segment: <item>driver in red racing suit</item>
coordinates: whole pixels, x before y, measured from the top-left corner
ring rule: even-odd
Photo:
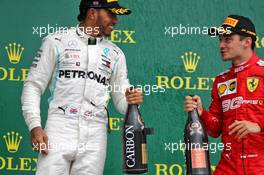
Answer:
[[[264,169],[264,117],[264,61],[256,56],[253,50],[256,37],[255,29],[253,24],[248,18],[235,15],[229,15],[222,26],[226,30],[222,34],[218,31],[220,42],[220,49],[223,60],[231,60],[233,65],[231,68],[217,76],[214,82],[212,90],[212,101],[208,111],[203,109],[201,99],[197,95],[193,97],[187,96],[185,100],[185,104],[184,108],[187,113],[196,107],[209,135],[213,137],[218,137],[222,134],[222,142],[225,146],[221,155],[221,159],[213,175],[264,175]]]

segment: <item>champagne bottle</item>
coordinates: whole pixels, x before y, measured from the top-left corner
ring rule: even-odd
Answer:
[[[184,133],[185,147],[186,174],[188,175],[211,175],[210,163],[209,152],[208,137],[205,129],[202,122],[199,118],[198,112],[197,109],[194,110],[188,113],[188,118],[186,124]]]
[[[151,128],[145,128],[145,125],[138,108],[138,105],[128,105],[128,109],[126,115],[122,132],[123,138],[123,172],[129,174],[139,174],[148,172],[147,146],[146,143],[146,135],[151,134],[153,134],[153,129]]]

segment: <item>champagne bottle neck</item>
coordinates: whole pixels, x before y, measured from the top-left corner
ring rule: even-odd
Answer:
[[[128,110],[126,116],[125,123],[136,124],[140,121],[139,120],[141,121],[141,116],[140,112],[138,108],[138,105],[132,104],[134,105],[129,104],[128,106]]]
[[[189,113],[189,118],[194,121],[199,121],[199,115],[197,109],[194,110],[190,112]]]
[[[129,104],[128,107],[128,109],[133,110],[138,110],[138,105],[136,104]]]

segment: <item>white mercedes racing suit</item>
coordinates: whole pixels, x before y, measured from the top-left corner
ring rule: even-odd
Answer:
[[[37,175],[65,175],[69,174],[74,175],[102,175],[106,154],[107,132],[107,113],[106,108],[109,98],[109,92],[111,89],[111,96],[115,106],[120,113],[124,114],[127,109],[127,103],[124,92],[130,85],[127,76],[127,70],[125,57],[122,51],[115,45],[109,41],[103,38],[96,38],[96,44],[88,44],[93,38],[85,34],[77,27],[66,32],[56,33],[48,36],[44,39],[41,47],[34,59],[31,69],[25,82],[22,97],[22,109],[25,120],[30,130],[36,127],[41,127],[40,108],[40,99],[48,84],[51,94],[49,101],[48,119],[45,127],[45,131],[48,136],[49,142],[49,153],[46,157],[40,153],[37,165]]]

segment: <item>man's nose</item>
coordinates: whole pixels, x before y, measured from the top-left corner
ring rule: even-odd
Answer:
[[[115,26],[118,22],[118,19],[115,15],[112,19],[112,22]]]
[[[219,44],[219,48],[221,49],[225,47],[225,43],[222,41],[220,41]]]

